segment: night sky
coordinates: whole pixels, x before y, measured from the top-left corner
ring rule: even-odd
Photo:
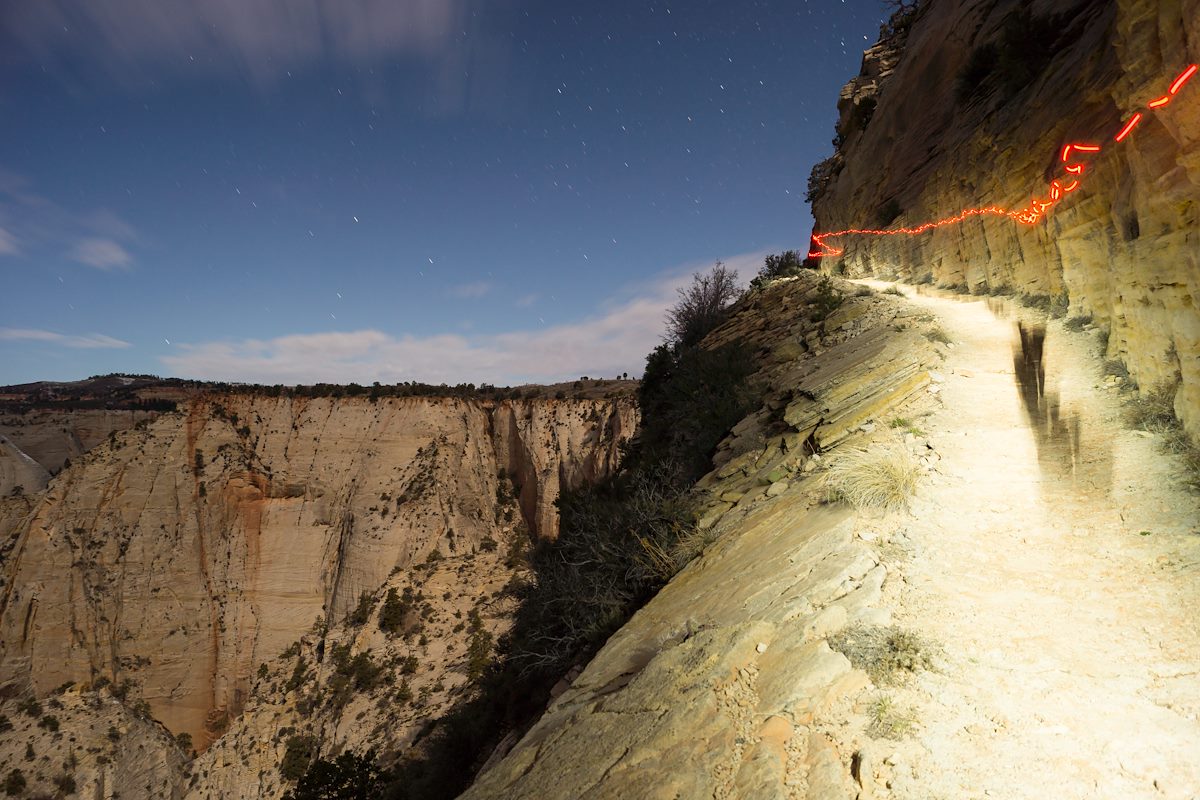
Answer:
[[[0,383],[71,379],[113,371],[270,383],[403,381],[512,383],[640,373],[645,354],[661,339],[663,311],[690,274],[721,259],[751,278],[765,253],[806,246],[812,220],[803,198],[810,166],[830,154],[838,90],[856,71],[885,14],[879,0],[649,3],[438,0],[41,0],[0,6]]]

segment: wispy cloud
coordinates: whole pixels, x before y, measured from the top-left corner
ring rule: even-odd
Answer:
[[[0,228],[0,255],[14,255],[20,252],[20,248],[17,241],[16,237],[4,228]]]
[[[578,322],[486,335],[438,334],[425,336],[395,335],[377,330],[286,335],[274,338],[179,345],[177,353],[161,359],[173,374],[192,378],[287,384],[319,382],[392,382],[417,380],[435,383],[488,382],[499,384],[548,383],[587,375],[594,377],[614,376],[624,372],[640,374],[646,355],[662,340],[664,312],[677,300],[676,289],[689,281],[691,272],[708,265],[697,265],[665,274],[629,296]],[[727,259],[726,263],[744,274],[762,260],[759,253]]]
[[[83,335],[68,335],[39,329],[0,328],[0,341],[20,341],[52,344],[66,347],[86,349],[111,348],[129,348],[131,344],[122,340],[102,334],[94,333]]]
[[[33,191],[29,180],[0,166],[0,255],[18,255],[28,258],[65,254],[70,260],[106,271],[129,268],[135,260],[130,248],[140,243],[141,237],[135,228],[112,211],[104,208],[81,211],[67,208]]]
[[[538,293],[531,293],[519,297],[514,303],[517,307],[526,308],[535,304],[539,298]]]
[[[483,281],[477,281],[458,285],[450,288],[449,292],[452,296],[465,299],[482,297],[488,294],[491,290],[492,286],[489,282]]]
[[[70,252],[70,257],[77,262],[103,270],[111,270],[128,268],[132,263],[132,257],[121,244],[110,239],[96,238],[87,238],[77,243]]]
[[[466,0],[194,0],[43,0],[13,4],[5,11],[8,47],[58,71],[70,71],[74,77],[86,77],[85,67],[131,83],[140,76],[236,74],[262,85],[281,79],[289,71],[320,60],[357,64],[398,54],[434,54],[463,29]]]

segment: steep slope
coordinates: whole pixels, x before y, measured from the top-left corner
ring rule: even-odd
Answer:
[[[1200,4],[1194,0],[1077,0],[1029,3],[1012,0],[926,0],[900,35],[888,36],[864,58],[863,73],[842,92],[838,153],[816,168],[810,185],[817,231],[909,226],[949,217],[962,209],[996,205],[1015,210],[1048,193],[1050,180],[1063,177],[1062,149],[1069,142],[1099,143],[1104,150],[1088,160],[1077,190],[1060,201],[1042,223],[1022,226],[1007,218],[977,217],[915,236],[847,237],[833,242],[845,254],[824,259],[823,268],[848,275],[894,276],[912,282],[931,281],[979,294],[1006,291],[1043,298],[1073,316],[1090,316],[1109,333],[1106,356],[1123,360],[1144,391],[1180,381],[1175,410],[1193,435],[1200,434],[1200,151],[1200,85],[1194,78],[1170,104],[1153,111],[1147,104],[1165,94],[1174,78],[1200,59]],[[1137,111],[1145,115],[1139,126],[1120,144],[1112,138]]]
[[[364,594],[382,600],[384,586],[409,586],[438,603],[445,633],[426,620],[440,648],[459,646],[459,656],[423,653],[422,679],[446,693],[461,681],[436,672],[459,661],[470,633],[444,623],[454,611],[472,609],[483,592],[496,592],[521,568],[508,552],[533,536],[554,537],[558,528],[553,504],[560,489],[598,479],[616,467],[620,443],[632,433],[637,415],[631,400],[483,400],[448,398],[310,399],[237,394],[196,397],[180,412],[117,434],[58,474],[42,497],[25,499],[29,512],[6,514],[3,590],[0,607],[0,686],[41,696],[64,683],[111,685],[132,705],[203,750],[237,718],[259,687],[269,697],[271,663],[296,642],[286,670],[302,647],[313,666],[334,646],[323,634],[339,631]],[[435,698],[421,697],[423,712],[411,714],[414,726],[436,709]],[[502,603],[486,611],[492,632],[503,626]],[[398,653],[385,652],[389,674],[401,667]],[[436,599],[451,590],[461,609]]]
[[[940,391],[936,369],[946,351],[932,317],[891,297],[806,272],[749,294],[734,307],[731,318],[705,340],[705,347],[738,340],[757,349],[763,406],[741,421],[717,450],[716,466],[696,487],[703,510],[699,524],[710,545],[616,633],[509,753],[497,753],[463,798],[740,797],[841,797],[851,781],[841,753],[825,733],[836,713],[869,682],[825,640],[849,622],[872,622],[887,572],[872,549],[852,537],[847,509],[826,503],[827,491],[816,471],[829,460],[828,449],[864,436],[863,431],[886,431],[923,472],[931,462],[924,443],[889,432],[885,425],[904,404]]]

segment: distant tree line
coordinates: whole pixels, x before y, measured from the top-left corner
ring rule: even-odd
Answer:
[[[27,400],[18,400],[0,401],[0,413],[23,414],[36,410],[115,410],[160,412],[172,412],[178,409],[176,401],[165,399],[113,398],[87,397],[57,397],[53,399],[32,398]]]

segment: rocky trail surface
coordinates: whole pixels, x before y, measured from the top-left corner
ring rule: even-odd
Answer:
[[[1040,392],[1035,338],[1027,321],[1024,349],[1017,328],[1019,314],[996,299],[970,302],[906,291],[906,295],[939,318],[950,341],[935,409],[911,421],[941,459],[907,514],[858,516],[857,536],[876,543],[889,572],[882,603],[901,627],[919,631],[939,652],[930,669],[884,697],[912,727],[899,741],[873,740],[859,752],[866,763],[860,797],[933,798],[1199,798],[1200,794],[1200,522],[1195,496],[1185,492],[1175,459],[1161,454],[1156,436],[1123,425],[1123,405],[1130,395],[1100,367],[1095,333],[1068,333],[1060,322],[1049,323],[1041,359],[1045,374]]]

